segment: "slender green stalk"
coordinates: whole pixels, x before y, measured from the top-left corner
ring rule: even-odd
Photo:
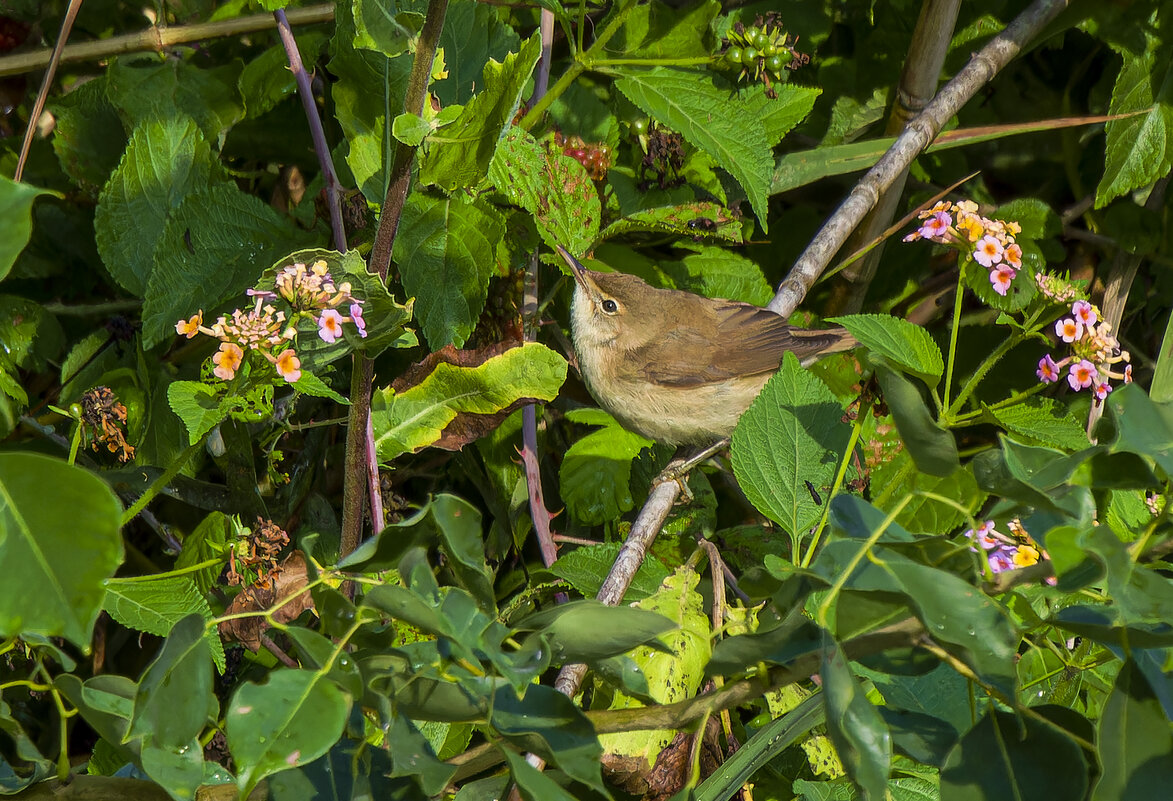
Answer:
[[[661,58],[599,59],[590,61],[590,67],[617,66],[685,66],[706,65],[715,61],[711,55],[702,57],[680,58]]]
[[[149,582],[179,576],[218,566],[223,562],[223,558],[212,558],[183,568],[140,576],[120,577],[116,580],[121,583]]]
[[[191,445],[176,459],[165,470],[139,497],[124,513],[120,522],[120,528],[123,527],[136,517],[170,482],[187,464],[195,453],[204,446],[205,437],[201,437],[197,442]]]
[[[952,324],[950,334],[950,340],[946,378],[943,393],[942,409],[948,409],[956,357],[957,345],[964,290],[961,277],[963,269],[959,269],[958,283],[956,289]]]
[[[823,508],[821,517],[807,550],[800,563],[800,567],[809,567],[829,518],[829,512],[831,501],[836,495],[842,484],[856,446],[859,440],[862,428],[868,409],[861,407],[854,424],[848,445],[842,458],[827,501]]]
[[[942,424],[948,426],[953,424],[954,416],[974,392],[978,384],[1005,354],[1024,340],[1019,333],[1013,333],[998,346],[975,371],[943,416]]]
[[[631,10],[637,5],[637,0],[627,0],[623,6],[618,8],[606,26],[600,30],[590,48],[584,51],[582,47],[582,31],[584,26],[580,20],[579,27],[579,50],[575,61],[551,88],[547,92],[522,118],[518,124],[523,130],[530,130],[544,114],[549,107],[570,85],[583,72],[594,65],[594,55],[602,51],[605,44],[620,30]]]

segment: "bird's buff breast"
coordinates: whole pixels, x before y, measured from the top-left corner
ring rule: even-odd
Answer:
[[[666,444],[707,444],[731,434],[748,401],[757,395],[770,376],[748,376],[724,382],[682,388],[653,384],[639,378],[627,377],[613,366],[622,356],[585,348],[578,351],[579,364],[588,388],[600,405],[626,428]]]

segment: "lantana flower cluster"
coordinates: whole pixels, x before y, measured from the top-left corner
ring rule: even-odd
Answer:
[[[366,338],[366,324],[362,314],[362,301],[352,297],[349,281],[335,285],[324,259],[310,264],[296,263],[283,267],[277,274],[272,291],[251,289],[246,293],[256,299],[251,310],[236,309],[230,316],[222,316],[210,327],[203,325],[203,311],[176,323],[176,332],[190,339],[199,333],[221,339],[220,349],[213,357],[213,374],[223,380],[232,380],[240,368],[247,351],[257,352],[270,362],[287,382],[297,382],[301,377],[301,363],[293,346],[297,333],[296,324],[299,317],[312,319],[323,342],[333,343],[343,335],[343,324],[352,323],[361,337]],[[292,315],[277,310],[273,304],[279,298],[290,304]],[[347,306],[347,317],[337,310],[343,306]]]
[[[1092,392],[1097,403],[1103,400],[1112,389],[1110,378],[1130,383],[1132,379],[1132,367],[1129,353],[1121,349],[1109,323],[1101,319],[1099,310],[1087,300],[1077,300],[1071,306],[1071,313],[1055,322],[1055,334],[1070,347],[1071,354],[1057,362],[1049,353],[1039,361],[1036,375],[1045,384],[1058,382],[1066,371],[1066,380],[1073,391],[1088,389]]]
[[[976,529],[968,529],[963,535],[973,541],[972,550],[984,553],[992,573],[996,573],[1034,565],[1042,559],[1050,559],[1046,551],[1036,546],[1019,522],[1015,519],[1009,523],[1009,528],[1017,537],[1012,536],[996,531],[994,520],[986,520]],[[1047,583],[1054,583],[1052,579]]]
[[[942,201],[918,215],[922,222],[920,227],[905,237],[903,241],[908,242],[924,239],[956,247],[968,253],[979,264],[989,270],[989,279],[996,293],[1005,296],[1022,266],[1022,250],[1015,240],[1022,227],[1016,222],[989,219],[977,213],[978,205],[971,200],[956,202]]]

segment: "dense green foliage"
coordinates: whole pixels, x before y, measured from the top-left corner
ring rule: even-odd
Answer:
[[[1173,470],[1173,299],[1166,183],[1173,161],[1173,2],[1071,3],[960,111],[948,145],[916,158],[874,280],[852,266],[809,290],[805,318],[843,324],[862,344],[806,369],[789,355],[738,425],[727,454],[696,469],[617,607],[594,600],[671,450],[624,430],[589,399],[565,348],[571,287],[553,247],[662,286],[764,305],[819,224],[891,143],[882,128],[907,59],[935,43],[915,37],[917,2],[603,3],[339,0],[325,22],[295,27],[330,152],[318,151],[278,34],[236,24],[276,2],[181,0],[151,9],[168,26],[223,21],[212,39],[61,64],[19,183],[19,134],[0,143],[0,795],[68,776],[129,777],[183,800],[212,784],[279,798],[501,799],[511,786],[532,799],[733,798],[748,782],[754,799],[1157,799],[1173,784],[1173,535],[1167,502]],[[370,440],[386,520],[345,553],[346,418],[366,359],[374,361]],[[1000,1],[963,5],[943,61],[947,80],[1023,9]],[[20,1],[4,5],[0,46],[51,47],[67,4]],[[88,0],[69,40],[103,42],[147,26],[140,3]],[[560,538],[557,561],[543,566],[537,540],[546,512],[519,461],[524,407],[534,403],[540,423],[527,447]],[[405,108],[414,62],[429,67],[428,14],[446,11],[421,113]],[[36,80],[0,79],[13,108],[3,133],[28,125]],[[348,250],[335,249],[324,157],[338,170]],[[534,96],[543,71],[539,16],[555,18],[548,92]],[[578,692],[555,689],[559,667],[588,666]],[[396,157],[411,157],[411,192],[395,200]],[[386,283],[367,268],[380,244],[393,254]],[[536,316],[523,320],[525,290],[536,276]],[[401,212],[392,248],[378,222]]]

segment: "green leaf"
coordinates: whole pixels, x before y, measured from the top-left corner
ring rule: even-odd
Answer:
[[[57,359],[65,343],[65,335],[59,322],[37,302],[19,296],[0,295],[0,347],[6,360],[16,367],[32,371],[44,371],[50,362]]]
[[[548,759],[570,777],[599,791],[605,792],[601,774],[602,748],[590,722],[570,698],[547,685],[535,684],[526,689],[524,697],[519,698],[510,687],[502,687],[493,696],[489,717],[491,725],[504,737],[520,747],[537,752]]]
[[[1155,404],[1137,384],[1128,384],[1110,394],[1105,404],[1105,415],[1114,423],[1115,435],[1110,448],[1115,452],[1131,452],[1153,460],[1167,476],[1173,476],[1173,404]]]
[[[413,113],[403,113],[395,117],[392,124],[392,133],[397,140],[412,147],[418,147],[432,130],[432,125],[427,121]]]
[[[1150,396],[1153,401],[1159,403],[1167,403],[1173,400],[1173,317],[1171,317],[1165,328],[1150,387]]]
[[[496,247],[504,233],[503,219],[497,211],[483,202],[432,196],[414,192],[407,199],[394,245],[394,258],[398,266],[405,291],[415,298],[415,308],[430,348],[435,351],[448,344],[460,347],[471,335],[485,303],[489,279],[494,273]]]
[[[656,702],[663,703],[693,696],[699,688],[712,653],[709,621],[704,612],[703,600],[696,589],[700,576],[687,567],[682,567],[666,580],[658,592],[635,605],[639,609],[657,613],[676,623],[680,628],[659,638],[665,647],[640,646],[629,654],[647,676],[649,693]],[[674,730],[661,730],[599,735],[605,753],[644,758],[650,769],[659,753],[675,738]],[[612,709],[641,707],[643,702],[617,691],[610,705]]]
[[[228,413],[227,404],[216,387],[196,381],[175,381],[168,386],[167,397],[172,410],[184,423],[189,433],[189,444],[194,444],[226,418]]]
[[[894,366],[923,380],[930,388],[936,386],[944,371],[943,357],[939,348],[928,333],[921,327],[902,319],[887,315],[866,315],[862,314],[828,319],[846,328],[862,344],[885,358]]]
[[[695,253],[688,255],[680,262],[661,263],[662,269],[672,278],[677,287],[712,298],[725,298],[763,306],[769,302],[773,295],[773,291],[757,263],[736,253],[718,247],[704,246]]]
[[[616,82],[616,87],[640,109],[682,135],[686,141],[707,153],[743,187],[763,230],[767,230],[766,203],[773,166],[771,147],[761,127],[744,123],[753,116],[734,91],[717,86],[709,74],[669,67],[654,67],[649,69],[625,68],[619,72],[624,76]]]
[[[418,781],[421,789],[430,797],[439,796],[452,779],[457,768],[438,759],[431,746],[414,722],[401,715],[395,715],[387,732],[387,744],[394,766],[389,775],[393,777],[411,777]]]
[[[409,54],[390,59],[379,53],[354,49],[354,26],[350,4],[343,4],[337,9],[336,30],[331,47],[330,71],[339,79],[331,86],[331,96],[335,105],[335,114],[347,144],[346,160],[359,188],[369,203],[382,204],[386,196],[396,143],[391,131],[392,120],[404,108],[404,97],[413,59]]]
[[[415,451],[436,441],[449,423],[461,412],[484,414],[497,412],[523,397],[552,401],[566,377],[566,362],[551,350],[537,343],[526,343],[487,360],[478,367],[470,368],[441,363],[422,382],[400,394],[389,388],[375,391],[372,401],[372,418],[377,452],[381,461],[388,461],[403,453]]]
[[[630,486],[632,462],[643,449],[652,447],[654,442],[624,429],[608,415],[602,420],[592,414],[584,420],[583,410],[573,410],[566,415],[573,422],[602,423],[603,427],[590,433],[573,443],[564,456],[559,471],[559,484],[563,500],[573,517],[587,524],[599,524],[613,520],[634,507]]]
[[[493,586],[493,576],[485,560],[484,545],[484,530],[480,511],[467,501],[454,495],[442,493],[434,498],[429,508],[440,532],[440,544],[460,585],[467,589],[486,611],[496,610],[496,598]]]
[[[440,38],[440,45],[444,50],[446,77],[433,83],[432,89],[444,107],[467,103],[481,85],[482,73],[491,60],[503,63],[510,53],[519,52],[522,40],[514,28],[491,6],[473,2],[456,2],[449,4]],[[539,4],[566,18],[557,0],[540,0]],[[426,0],[412,0],[417,11],[424,12],[428,6]]]
[[[211,69],[203,69],[178,59],[157,60],[153,57],[121,57],[107,68],[107,95],[122,115],[127,129],[135,128],[149,120],[168,122],[180,116],[194,120],[206,141],[219,144],[230,127],[242,118],[244,112],[236,89],[241,65],[237,61]]]
[[[423,18],[421,14],[403,10],[395,0],[354,0],[353,7],[355,34],[353,38],[354,47],[375,51],[390,59],[407,52],[412,38],[422,26]]]
[[[720,10],[720,3],[708,0],[685,7],[670,6],[657,0],[651,2],[633,7],[624,19],[624,23],[619,32],[608,44],[608,51],[634,58],[677,59],[710,55],[715,48],[709,29]]]
[[[845,770],[861,791],[863,799],[884,800],[892,757],[891,735],[884,721],[852,674],[842,650],[834,643],[824,654],[820,673],[823,679],[827,730]]]
[[[33,453],[0,453],[0,564],[4,564],[5,580],[0,583],[0,638],[24,633],[63,637],[87,652],[104,593],[102,584],[122,563],[123,549],[120,533],[121,504],[103,481],[84,470],[55,459]]]
[[[125,739],[144,737],[160,747],[177,749],[186,746],[199,735],[208,720],[209,704],[216,704],[212,693],[211,652],[208,646],[206,616],[199,614],[189,614],[175,624],[154,661],[149,665],[140,682],[135,696],[134,709]]]
[[[217,564],[187,575],[194,583],[199,593],[206,594],[217,582],[218,577],[228,558],[226,544],[237,536],[239,526],[233,519],[218,511],[213,511],[206,516],[193,531],[184,538],[182,550],[176,559],[175,568],[181,570],[210,560],[217,559]]]
[[[210,148],[193,120],[186,118],[173,118],[163,122],[149,121],[134,130],[121,160],[102,191],[94,219],[95,235],[99,253],[110,274],[124,288],[138,297],[144,296],[154,264],[154,248],[162,236],[167,221],[187,196],[210,185],[219,175]]]
[[[599,194],[582,164],[570,157],[551,153],[526,132],[514,126],[509,128],[498,145],[489,168],[489,179],[512,204],[520,206],[532,215],[539,233],[548,246],[562,245],[575,254],[582,255],[598,235],[601,215]]]
[[[241,797],[247,797],[259,781],[269,775],[312,762],[327,752],[342,734],[351,703],[350,698],[331,681],[315,672],[305,670],[281,669],[271,673],[266,684],[244,683],[234,694],[226,712],[226,732],[230,749],[237,766],[237,783]]]
[[[888,547],[871,546],[869,558],[858,559],[859,550],[868,546],[861,540],[841,540],[828,543],[812,565],[812,570],[829,583],[839,580],[854,562],[855,567],[843,585],[845,589],[868,593],[900,593],[912,601],[914,610],[934,638],[956,653],[990,683],[1010,697],[1016,691],[1016,673],[1014,663],[1020,638],[1004,610],[963,579],[943,570],[918,563]]]
[[[903,479],[904,485],[894,492],[886,492],[882,510],[886,513],[894,510],[910,492],[912,496],[903,504],[895,522],[909,531],[918,534],[938,534],[952,530],[967,520],[967,514],[974,515],[987,496],[978,486],[970,466],[966,465],[943,477],[928,475],[915,470],[907,450],[902,450],[892,458],[885,460],[875,467],[870,476],[873,487],[888,487],[899,478]],[[930,496],[930,494],[953,501],[964,508],[959,510],[955,505]]]
[[[296,91],[296,81],[288,65],[288,54],[280,43],[269,48],[253,59],[243,68],[237,83],[237,87],[245,107],[244,117],[256,118],[271,110],[281,101]],[[314,64],[326,41],[325,35],[317,31],[308,31],[297,34],[296,42],[303,61],[310,66]]]
[[[144,773],[160,786],[176,801],[187,801],[196,797],[196,792],[199,786],[204,783],[205,773],[205,764],[202,749],[198,740],[194,739],[178,747],[159,745],[148,739],[144,742],[140,757]]]
[[[1173,752],[1173,732],[1159,700],[1135,661],[1129,659],[1120,670],[1099,721],[1097,738],[1102,772],[1092,791],[1092,801],[1138,801],[1158,798],[1167,793],[1173,779],[1173,764],[1168,756]]]
[[[541,52],[541,39],[535,35],[525,42],[518,53],[506,56],[503,63],[491,62],[485,66],[482,80],[484,89],[465,105],[458,117],[432,137],[420,162],[420,181],[425,185],[436,185],[448,191],[476,185],[486,175],[496,147],[519,108],[522,93]]]
[[[1088,447],[1089,441],[1085,428],[1071,413],[1065,405],[1054,399],[1034,396],[1021,403],[995,409],[986,407],[986,411],[1009,432],[1034,439],[1039,442],[1063,449],[1077,451]]]
[[[171,214],[156,247],[154,264],[144,297],[143,318],[143,345],[148,348],[174,336],[176,320],[189,318],[197,309],[213,309],[238,296],[240,305],[250,305],[242,293],[255,283],[264,266],[271,264],[294,247],[307,244],[319,238],[317,234],[301,230],[258,198],[243,193],[232,184],[221,184],[189,194]]]
[[[1104,171],[1096,190],[1096,209],[1103,208],[1113,199],[1149,185],[1168,173],[1173,160],[1173,147],[1170,143],[1173,130],[1173,94],[1170,89],[1173,72],[1173,56],[1167,44],[1163,42],[1147,27],[1136,32],[1146,42],[1142,53],[1128,47],[1114,46],[1124,61],[1117,76],[1109,108],[1109,115],[1128,115],[1105,124],[1106,139]],[[1148,24],[1155,24],[1159,13],[1155,8]]]
[[[14,717],[8,704],[0,698],[0,734],[7,740],[11,750],[6,750],[4,755],[0,755],[0,795],[14,795],[29,786],[53,775],[55,771],[55,764],[43,756],[37,746]]]
[[[698,202],[674,206],[667,206],[641,210],[621,218],[610,224],[598,237],[600,241],[635,232],[646,232],[715,239],[738,244],[742,242],[742,221],[734,217],[723,207],[715,203]]]
[[[621,546],[617,543],[600,543],[577,548],[560,556],[556,562],[549,567],[550,572],[568,582],[583,596],[594,597],[598,592],[605,577],[618,556]],[[622,600],[629,602],[641,600],[655,593],[671,573],[661,560],[650,554],[643,559]]]
[[[529,764],[525,757],[502,745],[499,750],[504,754],[509,765],[511,775],[525,801],[576,801],[575,797],[546,775]],[[493,793],[491,797],[496,800],[503,793],[504,787],[501,793]]]
[[[0,218],[3,222],[0,226],[0,280],[7,276],[18,256],[28,243],[32,230],[31,212],[33,204],[37,197],[48,195],[62,197],[59,193],[35,187],[22,182],[16,182],[5,176],[0,176]]]
[[[128,628],[165,638],[179,622],[192,615],[197,615],[206,623],[214,619],[207,600],[188,576],[171,576],[149,580],[111,579],[106,582],[106,591],[102,607],[112,618]],[[225,667],[225,655],[221,641],[216,630],[210,627],[204,634],[207,646],[218,670],[223,673]],[[169,740],[170,745],[182,745],[190,736],[179,741]]]
[[[63,170],[89,197],[96,198],[112,172],[119,162],[127,145],[127,136],[117,112],[107,97],[107,82],[103,77],[76,84],[67,94],[52,98],[50,108],[56,119],[52,140],[53,149]]]
[[[941,796],[956,801],[983,801],[1014,798],[1027,799],[1046,798],[1050,801],[1082,801],[1087,789],[1087,764],[1080,746],[1064,733],[1033,718],[993,710],[966,733],[950,753],[940,774]]]
[[[536,630],[553,645],[557,658],[565,663],[588,662],[622,654],[676,627],[676,623],[656,613],[629,606],[607,606],[593,599],[569,602],[525,618],[514,626],[519,630]]]
[[[732,465],[738,482],[753,505],[793,536],[799,536],[821,516],[822,508],[814,500],[806,487],[806,481],[817,487],[831,485],[850,431],[842,422],[842,409],[833,394],[817,377],[802,368],[793,354],[787,353],[779,372],[772,377],[739,421],[732,438]]]
[[[891,414],[902,439],[919,470],[933,476],[949,476],[959,467],[960,460],[954,435],[936,423],[914,383],[897,371],[882,364],[877,364],[875,372]]]

